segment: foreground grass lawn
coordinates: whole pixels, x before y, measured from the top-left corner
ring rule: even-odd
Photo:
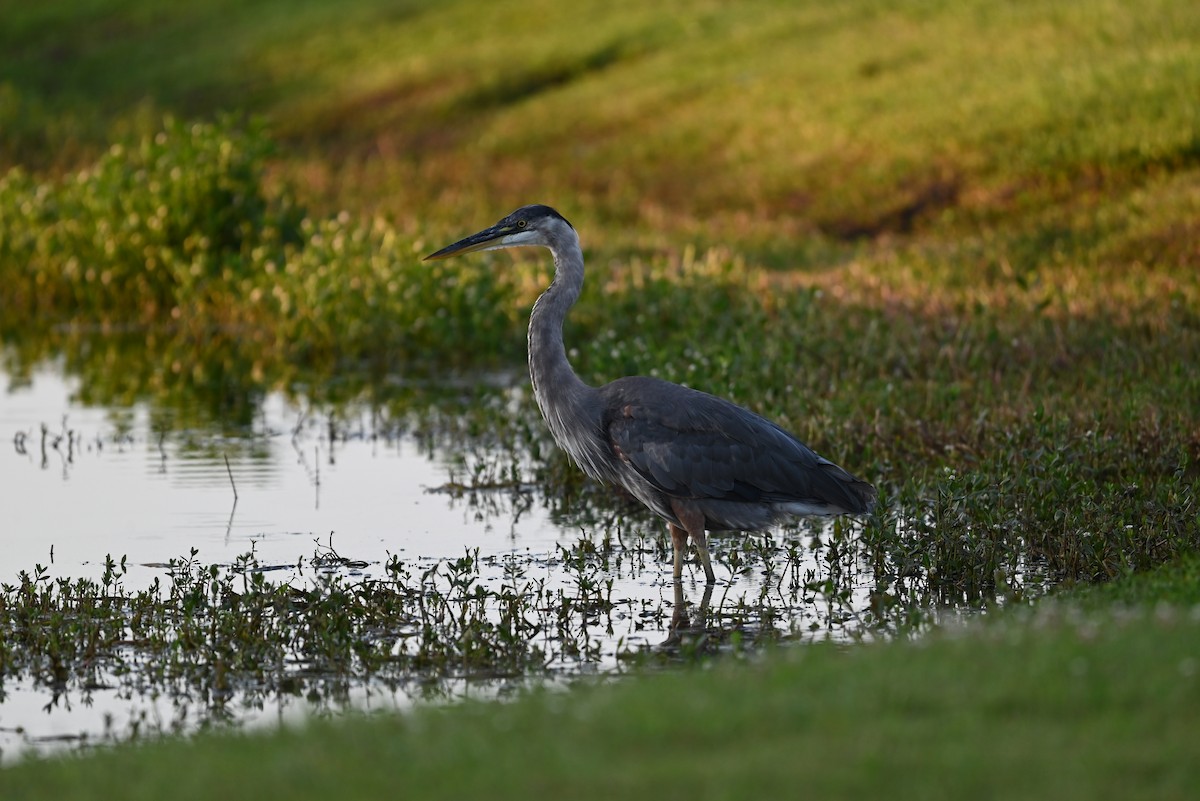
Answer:
[[[513,703],[472,703],[399,716],[341,719],[268,734],[211,735],[101,751],[86,756],[24,763],[0,772],[0,797],[7,799],[73,798],[184,799],[471,798],[749,798],[782,793],[821,798],[1191,798],[1200,779],[1200,741],[1194,730],[1200,711],[1200,560],[1190,558],[1153,574],[1027,610],[999,612],[990,620],[944,627],[925,640],[849,647],[826,645],[787,649],[751,662],[716,661],[710,669],[663,674],[567,692],[537,693]]]

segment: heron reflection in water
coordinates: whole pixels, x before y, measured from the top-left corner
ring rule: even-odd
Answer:
[[[781,427],[725,399],[656,378],[626,376],[599,387],[589,386],[576,375],[568,360],[562,336],[564,318],[581,294],[585,268],[579,238],[573,226],[555,210],[543,205],[523,206],[488,228],[429,255],[428,260],[473,252],[523,246],[544,246],[552,252],[555,278],[533,306],[528,329],[529,368],[536,401],[557,444],[592,478],[621,486],[669,524],[674,554],[674,580],[679,582],[689,537],[698,554],[709,585],[715,582],[706,531],[758,531],[797,515],[865,514],[875,505],[875,488],[813,451]]]

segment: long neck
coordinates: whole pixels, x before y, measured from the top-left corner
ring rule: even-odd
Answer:
[[[592,435],[598,425],[597,393],[576,375],[568,360],[562,336],[564,318],[581,293],[584,274],[582,254],[576,237],[572,236],[566,241],[560,240],[551,247],[555,264],[555,278],[549,287],[538,299],[531,313],[528,334],[529,368],[536,401],[556,441],[587,471],[595,475]]]
[[[536,401],[556,442],[588,475],[601,480],[613,480],[612,472],[608,466],[612,457],[600,433],[602,405],[600,392],[584,383],[574,372],[567,358],[562,336],[563,319],[581,294],[584,272],[582,255],[577,238],[572,230],[569,236],[561,237],[550,246],[555,261],[555,277],[549,288],[538,298],[531,313],[528,337],[530,372]]]
[[[582,255],[577,242],[559,242],[552,249],[555,266],[555,277],[551,284],[536,301],[531,313],[528,332],[528,353],[530,374],[539,405],[547,416],[550,407],[589,388],[574,372],[568,360],[563,340],[562,331],[565,316],[578,299],[582,290],[584,275]]]

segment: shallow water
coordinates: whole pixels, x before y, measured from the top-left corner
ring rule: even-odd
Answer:
[[[79,401],[79,383],[54,365],[43,365],[18,383],[0,373],[0,477],[4,510],[0,525],[0,582],[14,582],[19,573],[43,565],[50,577],[101,577],[107,556],[128,558],[124,586],[136,590],[168,575],[168,564],[196,550],[199,563],[228,565],[250,551],[275,581],[309,582],[313,555],[335,553],[354,562],[341,570],[350,578],[380,578],[392,556],[423,569],[478,551],[479,580],[495,587],[514,564],[548,588],[572,592],[580,577],[564,567],[566,552],[582,540],[614,536],[614,523],[592,528],[586,516],[562,515],[538,487],[519,482],[461,491],[488,438],[433,435],[382,417],[366,403],[317,412],[301,401],[268,393],[248,424],[226,429],[136,403],[95,407]],[[25,677],[0,677],[0,757],[167,731],[188,731],[211,722],[185,699],[133,697],[114,686],[48,689]],[[619,651],[653,648],[671,638],[671,612],[677,605],[659,524],[615,523],[615,537],[631,540],[609,573],[615,605],[605,624],[588,631],[588,647],[552,654],[551,670],[563,676],[620,669]],[[867,581],[843,576],[836,600],[803,587],[828,576],[830,567],[820,550],[793,549],[789,598],[782,573],[771,572],[769,553],[763,569],[725,570],[738,562],[741,540],[713,543],[721,583],[713,597],[713,609],[772,606],[766,618],[785,631],[840,637],[863,633],[855,612],[870,604]],[[268,723],[327,708],[404,706],[430,690],[365,682],[340,690],[335,700],[255,697],[222,708],[242,724]],[[526,682],[523,677],[474,681],[464,676],[439,683],[437,697],[499,693]],[[691,573],[683,603],[697,604],[704,589]],[[496,388],[500,403],[524,386]]]
[[[10,500],[3,527],[0,576],[39,564],[52,565],[52,574],[72,576],[95,574],[107,554],[129,556],[132,568],[128,583],[148,582],[160,565],[197,547],[202,561],[227,562],[252,548],[262,562],[291,562],[313,550],[314,538],[365,561],[382,560],[388,552],[449,556],[475,547],[485,554],[507,553],[514,548],[550,550],[561,534],[536,507],[517,520],[480,519],[476,511],[430,491],[451,481],[451,459],[443,452],[422,453],[410,437],[381,438],[350,428],[347,439],[329,439],[322,430],[328,422],[273,395],[268,397],[254,426],[237,437],[213,431],[152,431],[145,407],[118,410],[89,408],[72,401],[70,381],[49,368],[36,374],[31,386],[0,394],[0,432],[11,444],[0,463],[0,482]]]

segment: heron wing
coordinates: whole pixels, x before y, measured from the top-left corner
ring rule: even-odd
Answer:
[[[737,501],[752,503],[809,503],[827,505],[853,512],[864,511],[868,500],[862,496],[865,484],[831,462],[824,459],[779,426],[724,399],[657,379],[629,378],[605,386],[605,432],[615,453],[662,493],[679,498]]]

